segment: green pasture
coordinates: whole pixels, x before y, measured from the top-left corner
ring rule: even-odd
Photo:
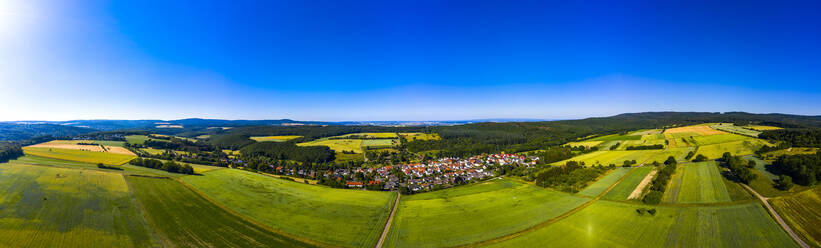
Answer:
[[[97,164],[95,163],[101,163],[109,165],[121,165],[135,158],[137,156],[105,152],[96,152],[70,149],[39,147],[23,147],[25,154],[43,157],[74,161]]]
[[[393,204],[395,193],[387,192],[336,189],[294,182],[240,170],[230,169],[207,171],[201,176],[186,176],[181,179],[206,195],[234,211],[273,228],[292,235],[324,243],[350,247],[373,247],[378,240]]]
[[[730,152],[732,155],[737,156],[752,154],[762,146],[765,145],[771,145],[763,140],[747,138],[749,139],[744,140],[725,143],[714,144],[710,145],[700,146],[697,152],[699,154],[704,155],[710,159],[715,159],[719,158],[726,152]]]
[[[339,153],[343,151],[353,151],[356,153],[362,153],[362,145],[363,139],[334,139],[322,138],[324,139],[319,139],[308,142],[298,143],[297,146],[326,146],[335,151]]]
[[[399,133],[399,135],[403,137],[408,141],[421,141],[434,140],[438,140],[442,138],[437,134],[435,133]]]
[[[558,216],[590,200],[589,199],[553,191],[507,179],[498,179],[482,183],[463,186],[422,194],[403,196],[391,227],[390,232],[385,242],[385,247],[443,247],[473,243],[517,232]]]
[[[622,135],[612,134],[614,135],[609,135],[597,137],[589,140],[590,141],[612,141],[635,140],[639,140],[643,137],[640,135]]]
[[[729,193],[724,183],[716,162],[711,161],[707,162],[690,163],[679,165],[682,169],[676,173],[680,173],[681,181],[680,185],[672,185],[680,187],[678,189],[674,188],[667,189],[671,191],[678,191],[677,198],[672,202],[679,203],[703,203],[726,202],[731,201]]]
[[[125,136],[126,140],[127,143],[132,144],[144,144],[145,141],[149,139],[150,138],[146,135],[127,135],[129,136]]]
[[[287,135],[283,136],[254,136],[249,138],[258,142],[265,142],[269,141],[274,142],[283,142],[303,137],[304,136],[294,135]]]
[[[364,148],[380,148],[391,147],[399,145],[399,139],[365,139],[367,140],[363,140],[361,146]]]
[[[721,134],[713,135],[699,136],[693,137],[697,145],[702,146],[725,143],[748,140],[752,140],[753,138],[735,134],[731,134]]]
[[[731,123],[722,123],[718,124],[712,125],[710,127],[714,129],[726,132],[743,135],[753,137],[758,137],[758,135],[762,132],[756,130],[743,127],[736,126]]]
[[[631,170],[631,167],[618,167],[607,174],[601,177],[595,182],[587,187],[583,190],[577,194],[595,197],[603,192]]]
[[[674,207],[652,206],[606,201],[597,202],[562,220],[542,228],[515,238],[491,245],[493,247],[671,247],[797,247],[793,240],[782,230],[759,203],[714,207]],[[648,213],[641,215],[637,212],[638,208],[651,208],[657,211],[653,216]]]
[[[644,166],[636,168],[628,175],[624,179],[603,197],[604,199],[613,200],[627,200],[630,195],[637,187],[641,182],[655,167],[653,166]]]
[[[579,146],[588,147],[588,148],[597,146],[603,143],[605,141],[580,141],[576,142],[570,142],[564,145],[569,146],[575,147]]]

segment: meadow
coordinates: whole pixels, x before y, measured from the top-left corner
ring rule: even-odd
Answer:
[[[398,134],[406,139],[406,140],[411,141],[416,141],[416,140],[420,141],[433,140],[438,140],[442,138],[437,134],[435,133],[400,133]]]
[[[631,167],[618,167],[607,174],[599,178],[598,180],[581,191],[577,194],[593,197],[597,196],[603,192],[617,181],[631,170]]]
[[[678,191],[677,198],[672,202],[679,203],[702,203],[729,202],[731,199],[718,168],[716,162],[711,161],[707,162],[691,163],[679,165],[683,169],[673,177],[681,177],[681,182],[678,189],[672,188],[668,190]]]
[[[385,243],[386,247],[442,247],[469,244],[517,232],[558,216],[589,201],[589,199],[549,190],[507,179],[499,179],[482,183],[469,185],[422,194],[403,196]]]
[[[352,134],[347,134],[339,136],[334,136],[334,138],[354,138],[358,137],[365,138],[374,138],[385,139],[398,138],[399,136],[395,133],[350,133]],[[354,137],[351,136],[356,136]]]
[[[716,159],[721,157],[725,152],[729,152],[735,156],[739,156],[752,154],[762,146],[765,145],[772,145],[762,140],[749,138],[745,140],[701,146],[698,149],[697,153],[705,156],[710,159]]]
[[[758,137],[758,135],[762,132],[756,130],[743,127],[736,126],[731,123],[719,123],[721,124],[711,125],[711,128],[727,132],[753,137]]]
[[[821,187],[815,187],[814,189],[805,191],[788,196],[774,198],[770,199],[770,203],[795,232],[801,236],[805,242],[812,246],[821,247],[821,219],[821,211],[818,209],[821,204]]]
[[[129,193],[129,189],[121,174],[92,170],[84,170],[15,163],[0,164],[0,210],[0,247],[158,247],[159,243],[142,217],[136,203]]]
[[[718,135],[696,136],[692,138],[696,143],[697,145],[702,146],[724,143],[739,141],[749,140],[752,138],[744,136],[735,134],[716,134]]]
[[[135,158],[137,156],[105,152],[97,152],[69,149],[54,148],[42,147],[23,147],[25,154],[43,157],[74,161],[90,163],[96,164],[101,163],[108,165],[121,165]]]
[[[605,141],[598,140],[600,141],[586,141],[570,142],[565,145],[569,146],[576,147],[578,146],[581,146],[589,148],[591,147],[595,147],[603,143]]]
[[[545,227],[512,239],[491,245],[491,247],[540,247],[544,246],[561,247],[797,247],[793,240],[780,228],[759,203],[754,203],[716,207],[681,207],[649,206],[607,201],[598,201],[579,212]],[[636,208],[654,208],[657,212],[653,215],[648,213],[638,214]]]
[[[781,129],[783,128],[771,126],[757,125],[746,125],[748,126],[744,126],[747,128],[760,131],[775,130]]]
[[[239,170],[225,169],[206,172],[201,176],[186,176],[181,179],[216,201],[230,209],[263,224],[292,235],[324,243],[350,247],[373,247],[378,240],[393,204],[395,193],[338,189],[323,187],[274,178],[259,174]]]
[[[769,152],[762,154],[762,157],[769,161],[777,159],[779,156],[788,155],[810,154],[814,154],[818,152],[820,148],[793,147],[790,148]]]
[[[125,135],[126,142],[130,144],[144,144],[145,141],[149,139],[150,138],[146,135],[127,135],[126,137]]]
[[[274,142],[283,142],[303,137],[304,136],[294,135],[288,135],[284,136],[257,136],[251,137],[249,138],[258,142],[265,142],[269,141]]]
[[[363,140],[361,146],[365,148],[371,149],[380,148],[393,147],[399,144],[399,140],[397,139],[365,139],[367,140]]]
[[[197,194],[180,183],[172,179],[135,176],[127,176],[127,180],[134,192],[134,196],[140,204],[150,224],[156,231],[159,238],[164,246],[173,247],[304,247],[310,247],[303,243],[276,233],[252,222],[230,213]]]
[[[619,135],[615,134],[613,135],[609,135],[598,137],[589,140],[592,141],[605,141],[626,140],[639,140],[643,137],[640,135]]]
[[[642,167],[637,167],[628,175],[617,185],[603,197],[603,199],[614,200],[628,200],[628,198],[631,194],[648,174],[656,168],[653,166],[644,166]]]
[[[768,164],[764,161],[758,158],[753,155],[747,155],[742,157],[744,159],[748,161],[753,161],[756,163],[755,168],[756,169],[769,179],[771,180],[775,180],[779,179],[779,176],[767,169]]]
[[[363,139],[332,139],[325,138],[296,144],[299,146],[326,146],[338,153],[340,153],[343,151],[352,151],[355,153],[362,153],[362,145]]]

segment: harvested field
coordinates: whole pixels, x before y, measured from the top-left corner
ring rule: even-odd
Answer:
[[[55,148],[63,149],[78,150],[96,152],[104,152],[118,154],[137,156],[135,154],[128,150],[120,146],[113,146],[103,144],[106,142],[96,141],[79,141],[81,140],[76,141],[56,140],[57,141],[52,141],[29,146],[28,147]],[[91,143],[102,144],[100,145],[80,145],[76,143]],[[119,144],[117,143],[109,143],[107,144]]]
[[[640,182],[634,190],[627,198],[628,200],[633,199],[638,199],[641,197],[644,190],[649,184],[653,179],[655,175],[658,172],[655,170],[653,170]]]

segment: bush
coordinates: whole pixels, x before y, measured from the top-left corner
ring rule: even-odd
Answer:
[[[705,156],[701,154],[700,155],[699,153],[693,161],[694,162],[702,162],[710,160]]]
[[[784,191],[791,189],[793,186],[792,178],[790,176],[786,175],[781,175],[779,179],[775,184],[776,188],[780,189],[781,190],[786,190]]]
[[[651,204],[655,205],[660,203],[663,196],[663,193],[659,191],[651,191],[643,198],[643,202],[646,204]]]

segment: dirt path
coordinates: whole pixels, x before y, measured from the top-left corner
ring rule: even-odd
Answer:
[[[392,209],[390,214],[389,219],[388,219],[382,234],[376,246],[376,248],[381,248],[388,233],[391,226],[392,220],[394,217],[396,210],[398,207],[399,201],[401,194],[397,192],[397,195]]]
[[[657,172],[658,171],[654,169],[646,176],[628,197],[627,199],[636,199],[640,197],[645,187],[650,183]]]
[[[771,206],[768,202],[767,199],[751,188],[745,184],[739,184],[751,192],[763,203],[770,213],[779,224],[801,247],[806,248],[810,247],[792,230],[780,216]]]

